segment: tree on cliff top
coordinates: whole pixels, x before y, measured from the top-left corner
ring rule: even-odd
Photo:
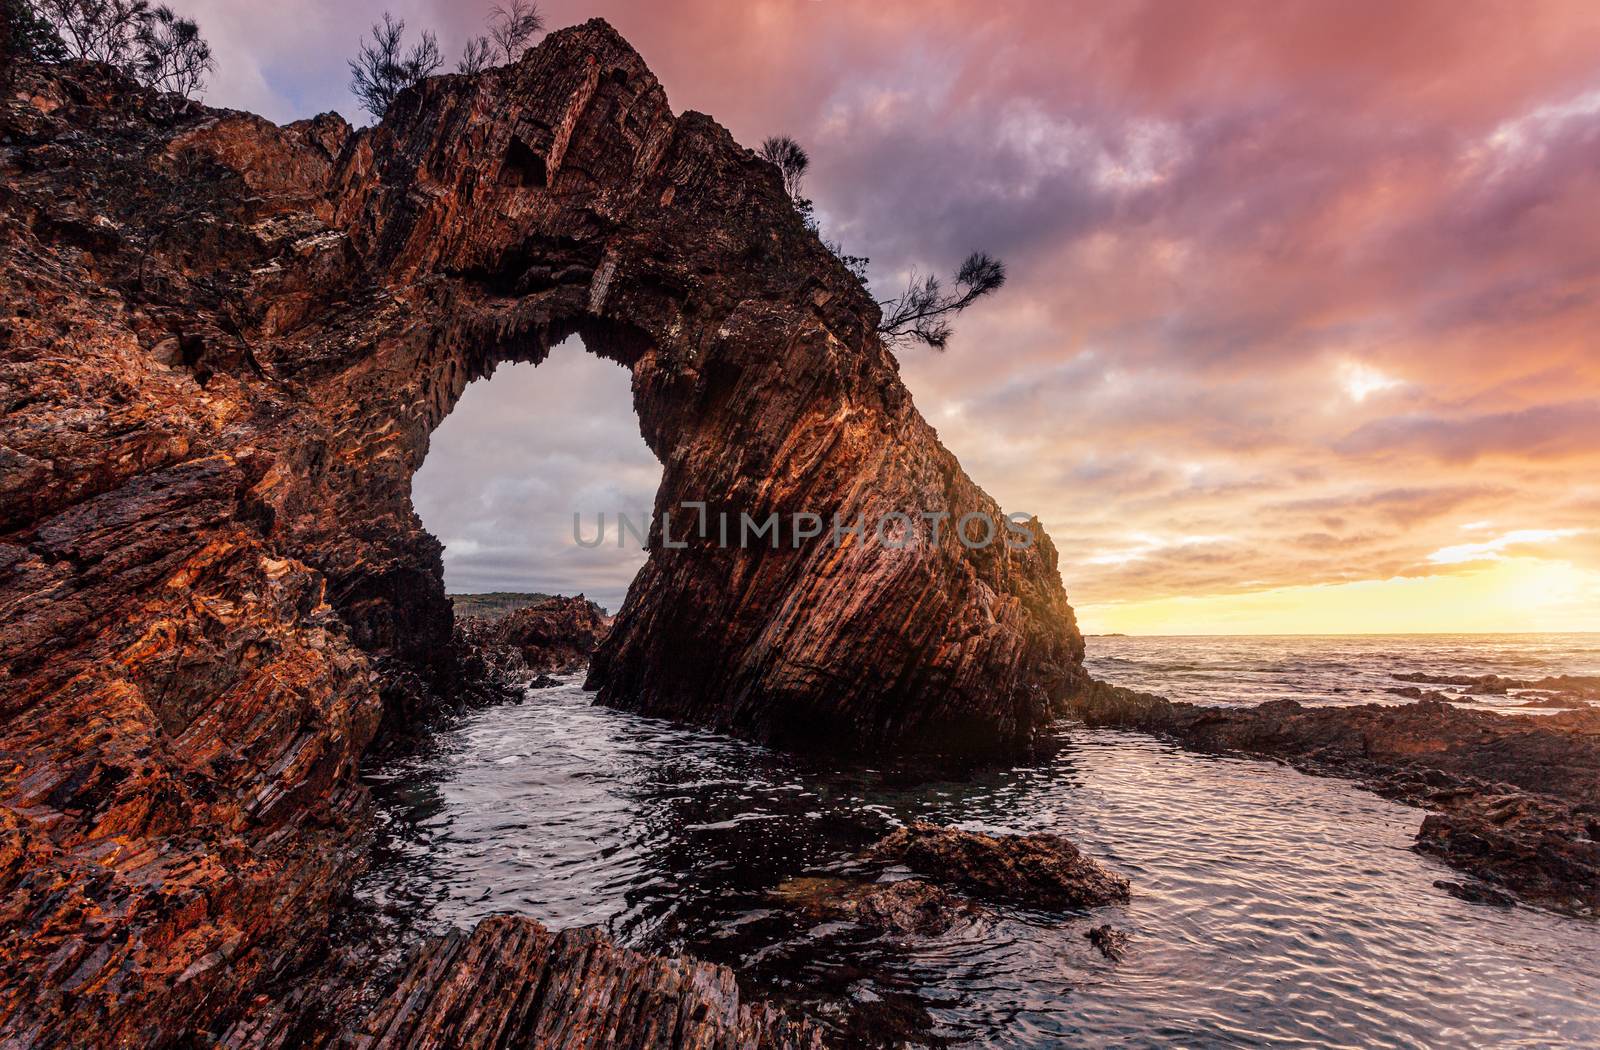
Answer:
[[[802,194],[802,182],[810,163],[809,155],[799,143],[787,136],[774,136],[766,138],[757,152],[763,158],[777,167],[783,180],[783,186],[808,228],[818,235],[825,247],[837,257],[863,285],[867,283],[870,259],[846,254],[840,243],[822,237],[820,225],[815,216],[814,202]]]
[[[3,0],[0,4],[0,55],[14,56],[21,61],[46,62],[64,61],[68,56],[66,49],[49,22],[37,11],[29,0]]]
[[[878,332],[890,346],[916,342],[943,351],[954,331],[951,319],[980,298],[1002,287],[1007,276],[1003,262],[979,251],[968,256],[954,276],[955,291],[947,292],[937,276],[921,276],[913,269],[904,292],[899,297],[878,301],[883,310]],[[787,192],[809,228],[821,236],[812,201],[802,195],[802,182],[811,162],[808,153],[795,140],[785,135],[766,138],[757,153],[778,168]],[[838,242],[823,239],[823,245],[839,258],[864,285],[867,281],[868,258],[845,254]]]
[[[32,34],[33,51],[24,53],[41,60],[73,58],[113,65],[148,87],[192,97],[203,87],[206,74],[215,67],[210,48],[193,20],[181,17],[166,5],[152,6],[145,0],[38,0],[34,3],[7,1],[7,14],[15,7],[27,11],[19,23]],[[41,29],[53,39],[46,41],[40,35]]]
[[[489,21],[489,36],[501,64],[507,64],[517,61],[528,48],[532,40],[544,27],[544,21],[536,5],[526,0],[513,0],[509,8],[497,5],[492,9]]]
[[[801,195],[801,186],[803,177],[809,167],[809,155],[794,139],[787,136],[772,136],[764,140],[758,152],[766,160],[777,166],[782,176],[785,190],[798,205],[803,205],[802,211],[807,212],[811,203]]]
[[[138,55],[134,68],[134,75],[145,84],[191,97],[203,87],[206,74],[214,68],[210,47],[200,34],[197,24],[193,20],[179,17],[165,5],[151,9],[138,29]]]
[[[544,21],[536,5],[526,0],[513,0],[509,8],[496,5],[491,11],[488,23],[488,33],[468,40],[456,70],[464,74],[477,74],[496,64],[507,64],[517,61],[528,49],[533,39],[544,27]]]
[[[437,71],[442,62],[436,39],[431,31],[423,31],[420,41],[408,50],[403,43],[405,22],[384,11],[381,23],[372,25],[372,41],[362,38],[356,57],[348,62],[352,75],[350,89],[369,114],[380,120],[400,92]]]
[[[126,70],[133,66],[138,57],[140,30],[151,14],[149,4],[143,0],[37,0],[34,6],[40,16],[49,23],[70,58],[109,64]]]

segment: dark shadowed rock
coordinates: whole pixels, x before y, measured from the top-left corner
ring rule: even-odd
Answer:
[[[390,993],[368,1007],[343,993],[344,987],[295,987],[290,993],[259,1001],[216,1041],[223,1050],[415,1050],[426,1048],[481,1050],[518,1047],[606,1047],[666,1050],[821,1050],[824,1044],[814,1025],[789,1019],[775,1007],[743,998],[732,970],[683,956],[652,956],[619,947],[593,926],[554,932],[527,916],[493,915],[469,931],[454,931],[418,945]]]
[[[1388,693],[1412,700],[1427,700],[1441,702],[1449,702],[1451,698],[1444,694],[1436,691],[1426,691],[1414,686],[1393,687],[1386,690]]]
[[[905,933],[934,934],[945,932],[960,918],[975,911],[973,906],[954,897],[942,889],[919,879],[906,879],[879,887],[860,898],[854,909],[856,921],[862,925],[882,931]]]
[[[1464,675],[1442,675],[1414,672],[1395,675],[1396,680],[1428,684],[1449,685],[1469,693],[1494,696],[1505,696],[1512,690],[1533,690],[1548,698],[1559,698],[1567,701],[1563,706],[1575,707],[1600,701],[1600,677],[1563,675],[1532,679],[1519,679],[1493,675],[1474,676]]]
[[[902,864],[911,870],[930,879],[988,899],[1004,900],[1042,908],[1082,908],[1129,901],[1129,880],[1082,854],[1070,840],[1055,834],[1008,835],[994,836],[916,821],[891,833],[872,847],[867,856],[876,861]]]
[[[1433,885],[1457,898],[1468,902],[1503,907],[1508,907],[1516,904],[1516,897],[1491,885],[1479,882],[1462,883],[1446,880],[1436,880]]]
[[[1516,717],[1426,700],[1415,704],[1305,707],[1294,701],[1278,701],[1247,708],[1201,707],[1096,682],[1072,701],[1067,710],[1091,725],[1134,729],[1168,736],[1195,750],[1230,751],[1282,758],[1309,772],[1357,778],[1382,795],[1431,810],[1419,830],[1415,847],[1477,877],[1484,884],[1497,884],[1528,899],[1580,915],[1600,913],[1600,712],[1586,708],[1547,716]]]

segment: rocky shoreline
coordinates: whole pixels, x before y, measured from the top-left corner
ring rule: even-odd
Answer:
[[[1382,795],[1427,810],[1413,847],[1466,873],[1466,883],[1442,880],[1440,886],[1463,898],[1494,904],[1521,900],[1580,916],[1600,915],[1600,711],[1587,708],[1540,716],[1520,716],[1470,710],[1432,699],[1404,705],[1307,707],[1290,700],[1243,708],[1198,706],[1097,682],[1067,703],[1065,713],[1089,725],[1156,733],[1197,751],[1238,753],[1283,760],[1307,772],[1349,778]]]

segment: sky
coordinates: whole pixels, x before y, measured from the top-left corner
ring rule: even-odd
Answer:
[[[541,5],[551,28],[603,15],[633,42],[660,78],[675,109],[710,112],[748,146],[778,132],[798,138],[814,159],[807,185],[828,236],[871,260],[874,291],[891,296],[912,267],[947,272],[972,249],[1006,261],[1009,284],[961,318],[947,353],[908,349],[898,355],[917,404],[968,472],[1008,510],[1038,514],[1060,550],[1063,582],[1088,632],[1269,633],[1600,630],[1600,3],[1584,2],[1171,2],[731,0],[549,2]],[[441,428],[413,491],[420,514],[444,543],[451,589],[581,589],[615,609],[640,553],[576,548],[570,514],[649,505],[658,474],[630,412],[626,372],[571,348],[476,385]],[[343,62],[384,3],[188,1],[220,61],[206,100],[286,121],[333,108],[360,124]],[[386,6],[455,54],[490,4],[397,0]]]

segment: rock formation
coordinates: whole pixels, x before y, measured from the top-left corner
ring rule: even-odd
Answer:
[[[1096,682],[1071,702],[1069,710],[1090,725],[1135,729],[1170,737],[1193,749],[1278,756],[1309,772],[1357,778],[1382,795],[1430,810],[1418,831],[1416,848],[1484,880],[1486,887],[1447,886],[1456,895],[1479,900],[1505,899],[1507,889],[1529,900],[1577,914],[1600,915],[1600,713],[1586,708],[1538,718],[1497,714],[1426,700],[1414,704],[1308,707],[1286,699],[1246,708],[1201,707]]]
[[[877,934],[938,936],[962,921],[984,914],[976,903],[957,897],[922,879],[910,878],[887,882],[860,877],[824,876],[801,876],[787,879],[772,891],[773,901],[814,921],[851,921]]]
[[[457,625],[464,641],[475,648],[495,671],[508,675],[529,678],[543,674],[575,672],[585,666],[610,629],[610,621],[599,606],[580,595],[576,597],[554,596],[529,607],[512,611],[494,620],[458,616]]]
[[[470,382],[508,361],[540,361],[566,335],[630,369],[642,433],[665,467],[656,516],[702,500],[709,512],[878,518],[885,511],[999,514],[914,409],[876,332],[877,306],[796,215],[775,171],[702,114],[675,115],[642,60],[600,21],[555,33],[512,68],[432,79],[403,94],[379,127],[356,132],[333,114],[284,126],[143,91],[102,68],[19,69],[0,107],[0,765],[0,1026],[24,1043],[169,1044],[218,1032],[254,989],[315,953],[326,913],[355,868],[347,851],[364,811],[355,768],[374,735],[412,728],[463,686],[436,540],[423,530],[408,495],[432,432]],[[872,534],[821,542],[720,550],[700,536],[678,549],[655,527],[648,559],[591,670],[603,701],[793,745],[1007,749],[1025,744],[1056,698],[1080,682],[1082,647],[1047,538],[1034,522],[1029,546],[970,548],[914,516],[919,542],[897,547]]]
[[[1127,933],[1108,924],[1103,924],[1086,931],[1084,935],[1090,942],[1108,961],[1118,962],[1126,955],[1130,937]]]

